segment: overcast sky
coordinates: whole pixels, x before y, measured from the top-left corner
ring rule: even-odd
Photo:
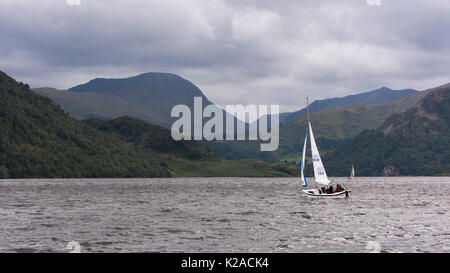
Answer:
[[[288,0],[284,1],[262,0],[140,0],[81,0],[81,5],[68,5],[78,0],[0,0],[0,69],[20,81],[27,82],[33,87],[47,86],[65,89],[97,77],[111,78],[132,76],[146,72],[169,72],[178,74],[199,86],[208,98],[220,105],[231,104],[280,104],[282,111],[303,109],[307,93],[313,99],[341,96],[388,86],[395,89],[412,88],[421,90],[450,82],[450,0],[381,0],[381,5],[377,5],[378,0]]]

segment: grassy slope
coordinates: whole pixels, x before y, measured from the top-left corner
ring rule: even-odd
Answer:
[[[153,156],[152,161],[162,166],[174,176],[178,177],[187,176],[282,176],[296,175],[297,169],[287,166],[283,164],[269,164],[261,161],[248,159],[235,161],[224,160],[212,152],[195,141],[175,141],[171,138],[169,130],[159,126],[149,124],[145,122],[125,117],[107,121],[95,119],[84,120],[84,122],[118,139],[128,146],[149,155]]]
[[[131,112],[124,115],[132,116],[167,128],[170,127],[172,121],[170,114],[172,107],[178,104],[188,105],[193,109],[193,97],[202,97],[204,105],[212,104],[204,95],[198,87],[180,76],[168,73],[146,73],[133,77],[118,79],[94,79],[85,84],[82,84],[69,89],[70,91],[81,94],[86,93],[96,93],[100,96],[105,94],[119,98],[125,101],[135,109],[144,114],[143,116],[136,116]],[[128,112],[134,109],[127,109]],[[122,113],[115,116],[122,116]],[[95,112],[95,109],[90,110]]]
[[[122,135],[126,137],[126,133],[143,132],[141,140],[136,139],[136,148],[130,140],[107,132],[103,132],[90,124],[81,122],[71,117],[49,99],[31,92],[27,85],[16,82],[5,74],[0,72],[0,151],[0,178],[39,178],[66,177],[70,178],[81,177],[159,177],[182,176],[282,176],[291,175],[293,171],[282,165],[272,165],[251,160],[246,160],[238,162],[222,160],[218,157],[195,142],[177,142],[174,146],[170,146],[173,142],[168,141],[169,130],[130,119],[127,128],[120,127]],[[163,144],[169,145],[166,151]]]
[[[329,172],[333,175],[345,175],[353,162],[359,175],[382,175],[385,167],[390,166],[400,175],[441,175],[450,173],[449,141],[450,137],[449,125],[450,121],[450,86],[433,89],[414,107],[402,113],[391,115],[377,130],[365,131],[341,148],[334,152],[326,155],[323,159]]]
[[[205,105],[210,103],[198,88],[188,81],[176,75],[164,73],[148,73],[123,79],[97,79],[70,89],[73,91],[61,91],[47,88],[35,89],[37,93],[50,97],[65,110],[77,118],[82,119],[93,117],[104,119],[111,119],[126,115],[166,127],[170,126],[172,121],[169,116],[171,107],[179,103],[191,105],[193,96],[203,96]],[[388,106],[384,104],[379,107],[356,105],[348,105],[353,102],[360,104],[369,104],[393,99],[417,91],[411,90],[403,90],[395,91],[385,88],[355,95],[313,102],[310,110],[319,110],[325,108],[338,108],[346,105],[347,107],[334,110],[323,110],[311,114],[318,143],[325,150],[333,149],[343,144],[342,140],[353,137],[364,130],[378,127],[390,113],[404,110],[402,104]],[[260,152],[260,142],[251,141],[215,142],[202,141],[202,144],[227,159],[234,159],[257,158],[262,160],[275,162],[287,156],[297,156],[300,148],[299,139],[303,134],[306,123],[304,114],[281,127],[281,134],[280,149],[274,153],[266,152]],[[296,115],[305,113],[299,110]]]
[[[83,124],[65,113],[49,99],[37,95],[30,91],[28,86],[15,81],[0,71],[0,132],[0,176],[13,178],[30,177],[123,177],[166,176],[171,175],[160,167],[145,159],[144,155],[132,152],[118,141],[97,130]]]
[[[257,160],[247,159],[242,160],[232,160],[189,162],[180,162],[172,161],[168,162],[168,168],[174,177],[200,177],[204,176],[209,177],[279,177],[296,176],[298,172],[296,168],[288,166],[284,164],[276,164],[278,163],[271,164]]]
[[[351,105],[341,108],[333,110],[323,110],[312,113],[310,116],[316,140],[320,148],[322,153],[335,149],[343,145],[347,141],[368,129],[374,129],[381,125],[390,114],[396,112],[401,112],[413,106],[428,93],[424,91],[407,96],[388,103],[372,105]],[[267,161],[282,161],[300,157],[307,121],[307,116],[303,115],[287,123],[280,126],[280,145],[278,150],[274,152],[260,152],[260,141],[237,141],[217,143],[215,142],[205,142],[202,144],[216,152],[222,157],[230,159],[258,158]]]
[[[120,97],[105,93],[85,92],[76,92],[64,90],[58,90],[51,88],[37,88],[31,90],[38,94],[50,98],[63,108],[68,113],[72,116],[80,120],[89,118],[112,119],[124,116],[128,116],[147,121],[154,124],[167,124],[166,120],[161,118],[158,114],[154,113],[150,107],[138,107],[132,103]]]
[[[422,92],[410,95],[388,103],[372,105],[351,105],[335,110],[324,110],[315,112],[310,115],[311,122],[313,127],[314,134],[319,146],[325,151],[329,148],[334,148],[331,141],[340,141],[351,138],[368,129],[374,129],[380,126],[389,115],[396,112],[401,112],[413,106],[428,93],[426,92]],[[307,123],[307,116],[303,115],[286,124],[283,124],[280,129],[280,145],[279,154],[285,157],[291,155],[295,155],[300,152],[302,143],[300,143],[304,136]]]
[[[365,105],[382,104],[388,102],[393,101],[411,94],[417,93],[418,91],[410,89],[398,90],[394,90],[384,87],[378,89],[367,92],[360,93],[355,95],[351,95],[343,97],[333,98],[326,99],[313,101],[309,106],[310,113],[322,110],[330,110],[342,108],[351,105],[355,104],[360,105]],[[295,112],[285,113],[280,113],[280,123],[284,124],[307,113],[306,108],[300,110]]]

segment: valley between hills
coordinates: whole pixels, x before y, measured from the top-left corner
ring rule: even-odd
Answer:
[[[294,112],[280,114],[280,146],[276,152],[259,152],[259,141],[174,141],[170,135],[170,109],[176,104],[192,105],[194,96],[201,96],[206,105],[213,104],[195,85],[179,76],[166,73],[148,73],[125,79],[96,79],[66,90],[47,88],[30,89],[28,85],[17,82],[4,73],[0,73],[1,113],[0,178],[55,177],[183,177],[208,176],[298,176],[298,162],[307,121],[304,108]],[[312,123],[329,176],[346,176],[350,165],[354,163],[359,176],[398,175],[444,175],[450,173],[448,143],[449,135],[448,126],[450,85],[446,85],[419,92],[411,89],[393,90],[386,87],[345,97],[314,101],[310,106]],[[307,173],[312,174],[312,168],[307,168]],[[387,166],[391,172],[386,172]]]

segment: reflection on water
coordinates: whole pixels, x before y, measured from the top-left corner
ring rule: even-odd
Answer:
[[[200,178],[178,179],[104,179],[0,180],[0,252],[65,252],[74,251],[78,242],[82,252],[369,252],[373,251],[392,252],[450,252],[450,178],[413,177],[382,178],[360,178],[347,184],[352,191],[351,199],[311,199],[300,192],[300,184],[297,178]]]

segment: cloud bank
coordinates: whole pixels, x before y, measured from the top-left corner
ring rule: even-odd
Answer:
[[[58,88],[68,88],[96,77],[124,77],[152,71],[177,73],[198,85],[211,100],[219,104],[281,104],[281,111],[296,110],[303,107],[306,94],[315,99],[346,95],[381,87],[423,89],[450,82],[450,2],[446,0],[385,0],[379,5],[369,5],[366,0],[319,0],[315,1],[297,0],[272,1],[266,0],[169,0],[162,1],[118,0],[81,0],[79,5],[68,5],[67,0],[0,0],[0,69],[21,81],[30,83],[33,87],[50,86]]]

